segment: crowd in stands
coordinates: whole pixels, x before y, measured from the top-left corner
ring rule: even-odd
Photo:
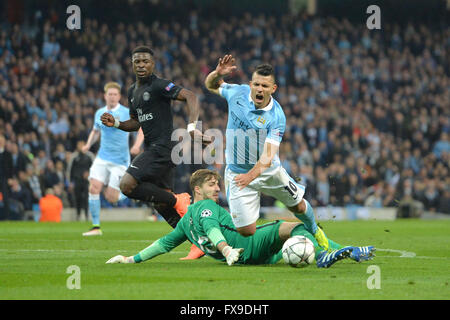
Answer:
[[[79,140],[86,141],[92,127],[95,110],[104,105],[102,88],[107,81],[118,81],[122,86],[122,104],[127,105],[126,89],[134,80],[129,53],[138,45],[149,45],[155,52],[156,65],[155,73],[195,92],[201,99],[203,130],[210,128],[225,130],[227,119],[226,100],[206,92],[204,78],[216,65],[219,57],[229,53],[236,57],[238,69],[226,82],[247,83],[254,67],[263,61],[275,66],[278,89],[274,95],[286,113],[287,127],[280,149],[280,157],[286,170],[306,186],[306,197],[315,206],[363,205],[373,207],[397,207],[403,202],[420,201],[427,211],[450,213],[450,143],[449,139],[450,83],[450,26],[438,23],[432,26],[411,23],[401,26],[394,23],[383,24],[383,32],[340,19],[287,14],[279,16],[247,13],[222,19],[208,17],[208,12],[187,9],[178,11],[184,17],[129,23],[106,24],[95,18],[83,18],[81,30],[69,31],[54,15],[22,25],[14,24],[0,29],[0,153],[6,150],[12,155],[12,167],[5,172],[10,198],[22,203],[26,210],[31,210],[50,187],[63,202],[65,207],[74,206],[73,188],[67,166]],[[176,192],[188,191],[188,178],[194,167],[190,165],[180,165],[177,171]],[[174,128],[187,127],[184,103],[174,102]],[[263,205],[272,206],[274,199],[263,198]],[[217,163],[216,167],[222,174],[224,166]]]

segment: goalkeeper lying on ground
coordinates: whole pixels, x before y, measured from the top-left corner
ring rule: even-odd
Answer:
[[[119,255],[110,259],[105,263],[139,263],[153,258],[159,255],[170,251],[187,240],[194,244],[209,256],[217,260],[226,261],[228,265],[239,264],[270,264],[277,263],[282,257],[281,250],[283,243],[289,238],[296,235],[304,236],[311,240],[315,247],[315,256],[318,267],[329,267],[336,262],[345,258],[350,258],[358,262],[372,258],[375,248],[371,246],[365,247],[342,246],[329,239],[330,251],[326,251],[319,246],[313,235],[306,230],[302,223],[278,221],[271,222],[257,227],[257,231],[253,236],[245,237],[238,233],[233,224],[230,213],[217,204],[220,190],[219,183],[220,176],[217,172],[205,169],[197,170],[191,177],[190,185],[194,195],[194,203],[190,205],[187,212],[181,219],[174,230],[167,235],[159,239],[136,255],[127,257]]]

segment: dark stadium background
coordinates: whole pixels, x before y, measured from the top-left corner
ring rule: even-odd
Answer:
[[[78,140],[86,140],[91,128],[95,110],[103,105],[102,87],[108,80],[122,83],[122,103],[126,105],[126,89],[133,81],[129,56],[135,45],[146,44],[154,48],[157,60],[156,73],[198,93],[201,98],[203,129],[212,128],[226,129],[226,102],[206,92],[202,81],[224,53],[236,55],[239,70],[228,81],[246,83],[253,67],[260,62],[269,62],[275,66],[279,88],[275,96],[284,108],[288,126],[280,151],[280,157],[286,170],[307,185],[306,197],[315,206],[361,206],[406,208],[398,214],[410,215],[415,206],[425,211],[450,213],[449,173],[450,37],[449,1],[317,1],[317,12],[311,15],[302,10],[292,11],[292,3],[301,1],[242,0],[236,1],[142,1],[134,0],[90,1],[0,0],[0,136],[5,138],[5,148],[12,156],[12,166],[3,161],[0,167],[1,190],[0,219],[22,219],[25,211],[33,210],[46,189],[53,186],[66,207],[72,207],[74,201],[66,168]],[[381,7],[382,30],[366,29],[366,8],[373,3]],[[74,3],[81,8],[81,30],[70,31],[66,27],[66,7]],[[201,165],[179,165],[177,169],[176,192],[188,191],[188,175]],[[175,103],[175,127],[186,127],[183,105]],[[272,198],[263,198],[263,206],[275,206]],[[141,206],[128,200],[119,206]],[[215,167],[223,173],[223,165]],[[227,205],[222,194],[222,204]]]

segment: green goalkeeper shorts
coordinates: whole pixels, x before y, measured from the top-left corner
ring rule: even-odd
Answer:
[[[283,221],[275,221],[258,226],[254,235],[246,238],[244,237],[237,239],[236,243],[232,243],[234,248],[245,248],[238,263],[245,264],[273,264],[278,262],[281,258],[281,249],[283,244],[279,236],[279,229]]]

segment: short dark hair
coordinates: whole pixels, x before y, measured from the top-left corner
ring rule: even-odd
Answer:
[[[149,53],[152,57],[154,54],[154,53],[152,49],[150,47],[146,46],[140,46],[136,47],[132,52],[132,56],[133,55],[136,53]]]
[[[275,82],[275,73],[274,68],[269,64],[265,63],[257,66],[255,70],[256,73],[263,76],[272,76]]]

